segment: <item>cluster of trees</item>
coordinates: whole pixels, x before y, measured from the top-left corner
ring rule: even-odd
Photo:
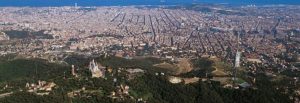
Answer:
[[[270,81],[263,75],[260,76],[257,81],[259,85],[258,84],[258,89],[236,89],[224,88],[217,82],[212,81],[206,82],[200,82],[192,84],[172,84],[167,81],[164,77],[160,76],[156,76],[149,74],[145,74],[145,75],[130,82],[132,87],[135,94],[139,94],[140,98],[146,97],[147,100],[152,103],[192,103],[292,103],[292,99],[289,99],[289,95],[283,93],[275,88],[275,86],[269,86],[274,83]]]
[[[37,80],[38,79],[46,80],[51,78],[55,78],[58,76],[63,76],[64,71],[70,67],[66,65],[58,64],[54,63],[50,63],[44,60],[40,59],[15,59],[11,60],[5,61],[0,62],[0,82],[7,81],[11,81],[25,79]]]
[[[130,86],[129,93],[133,98],[128,97],[121,100],[113,99],[109,97],[112,91],[116,90],[113,80],[114,77],[107,75],[106,79],[100,78],[89,78],[88,69],[83,67],[90,60],[85,60],[86,63],[82,63],[82,70],[76,71],[82,75],[77,78],[71,76],[70,73],[63,73],[66,72],[70,72],[70,66],[61,65],[61,64],[48,63],[47,61],[36,59],[15,59],[7,61],[0,59],[0,70],[1,78],[5,78],[6,82],[9,80],[21,84],[20,87],[24,87],[24,81],[29,81],[33,78],[36,78],[48,81],[54,81],[58,86],[49,95],[43,96],[39,96],[35,94],[24,92],[16,91],[10,96],[4,98],[0,98],[0,103],[46,103],[109,103],[119,102],[132,103],[136,102],[140,97],[150,103],[292,103],[293,100],[289,99],[292,95],[286,93],[286,89],[277,89],[287,87],[284,79],[278,82],[271,81],[271,79],[263,74],[257,75],[256,85],[256,89],[249,88],[247,89],[239,89],[223,88],[219,82],[211,81],[204,82],[200,81],[196,83],[188,84],[178,83],[180,84],[173,84],[169,82],[166,75],[157,75],[153,72],[151,72],[153,65],[162,62],[154,58],[138,59],[134,59],[130,60],[121,58],[114,57],[102,58],[102,57],[94,59],[100,62],[105,66],[109,66],[115,69],[121,67],[141,68],[150,72],[147,72],[130,80],[126,80],[126,75],[118,74],[117,77],[119,82]],[[101,91],[93,94],[83,94],[74,98],[68,97],[68,93],[75,90],[81,89],[83,86],[88,90],[97,90]],[[212,62],[206,59],[199,59],[194,61],[195,66],[201,68],[200,70],[211,71]],[[40,74],[35,74],[36,70],[41,71]],[[76,63],[76,58],[69,61]],[[66,77],[64,80],[62,76]],[[295,90],[291,88],[290,91]]]
[[[68,98],[65,91],[69,91],[67,87],[62,87],[58,89],[49,95],[45,96],[38,96],[34,94],[22,92],[18,92],[8,97],[0,99],[0,102],[9,103],[26,103],[30,102],[35,103],[63,103],[67,102],[80,103],[97,103],[101,102],[105,103],[120,102],[132,103],[136,102],[138,98],[143,98],[143,100],[146,100],[151,103],[292,103],[292,101],[289,97],[289,95],[283,94],[282,91],[275,89],[273,85],[269,85],[273,83],[267,79],[262,74],[258,80],[259,85],[256,87],[259,89],[243,89],[245,90],[237,89],[232,89],[222,88],[218,82],[211,81],[207,82],[200,82],[192,84],[172,84],[163,76],[158,76],[148,73],[140,77],[134,79],[128,82],[130,86],[130,94],[136,99],[124,99],[123,101],[119,101],[108,97],[109,94],[99,95],[93,95],[90,97],[84,97],[72,98]],[[82,85],[94,85],[99,87],[108,88],[113,87],[110,83],[106,83],[105,81],[94,79],[92,84],[87,82]],[[81,84],[81,83],[74,82],[69,85]]]
[[[0,98],[0,102],[3,103],[64,103],[61,101],[65,101],[66,100],[65,96],[57,94],[55,95],[43,96],[39,96],[32,93],[24,92],[16,92],[9,96],[4,98]]]

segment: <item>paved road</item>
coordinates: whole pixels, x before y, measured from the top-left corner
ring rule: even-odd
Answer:
[[[8,92],[10,93],[6,93],[0,94],[0,98],[4,98],[3,97],[11,95],[13,92]]]

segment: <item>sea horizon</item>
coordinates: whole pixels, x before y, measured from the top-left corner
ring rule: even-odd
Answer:
[[[152,5],[156,6],[173,5],[178,5],[199,4],[214,4],[235,5],[237,6],[254,5],[260,6],[265,5],[300,5],[300,1],[292,0],[8,0],[10,1],[4,0],[0,0],[0,7],[47,7],[51,6],[56,7],[69,6],[73,6],[76,4],[75,3],[79,6],[85,7],[90,6],[135,6]]]

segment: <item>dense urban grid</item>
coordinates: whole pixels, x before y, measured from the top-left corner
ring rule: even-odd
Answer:
[[[244,88],[259,89],[258,78],[262,73],[268,78],[276,78],[270,81],[282,80],[287,82],[285,87],[275,86],[276,90],[283,90],[282,94],[291,94],[288,98],[297,103],[300,95],[299,81],[300,65],[300,6],[249,6],[235,7],[220,5],[190,5],[188,6],[162,6],[158,7],[144,6],[76,7],[0,7],[0,55],[4,57],[15,56],[14,58],[28,58],[40,59],[48,63],[58,63],[63,64],[67,62],[66,68],[68,72],[63,71],[62,78],[79,78],[84,79],[86,74],[86,70],[91,72],[93,78],[103,78],[99,80],[105,84],[109,81],[113,82],[117,89],[113,89],[95,90],[96,87],[82,86],[77,90],[68,90],[67,97],[72,98],[78,96],[82,98],[83,94],[99,93],[109,91],[107,98],[117,99],[120,101],[127,97],[140,102],[163,102],[149,99],[151,96],[133,96],[140,94],[131,92],[132,84],[127,82],[131,80],[137,82],[134,78],[140,74],[144,74],[151,77],[153,72],[153,76],[166,77],[169,82],[173,84],[183,83],[187,85],[193,83],[204,81],[210,83],[211,80],[220,82],[223,88],[246,89]],[[42,77],[42,73],[37,80],[37,71],[35,70],[32,75],[36,81],[30,81],[30,79],[21,85],[29,92],[39,95],[50,95],[54,88],[58,91],[57,87],[65,87],[54,79],[48,81]],[[0,98],[8,97],[14,93],[5,88],[17,88],[7,81],[0,85],[5,87],[0,92]],[[74,62],[67,61],[75,55],[82,57],[84,61]],[[202,71],[206,64],[211,65],[210,69]],[[129,64],[124,66],[116,61],[118,61]],[[234,103],[231,101],[226,101],[223,98],[223,102]],[[123,81],[119,78],[127,78],[128,80]],[[153,71],[145,68],[156,68]],[[148,59],[154,59],[149,64]],[[137,64],[144,61],[146,64]],[[123,72],[127,75],[123,77]],[[283,101],[275,100],[279,103]],[[221,103],[216,100],[213,102]],[[37,68],[33,66],[31,69]],[[164,100],[168,102],[173,101]],[[145,73],[151,71],[151,73]]]

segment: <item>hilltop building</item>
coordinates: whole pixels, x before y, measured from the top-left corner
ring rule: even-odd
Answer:
[[[92,77],[99,78],[99,77],[104,78],[105,76],[104,72],[105,74],[105,67],[102,66],[97,64],[94,60],[92,60],[89,65],[89,70],[91,71],[92,75]]]

